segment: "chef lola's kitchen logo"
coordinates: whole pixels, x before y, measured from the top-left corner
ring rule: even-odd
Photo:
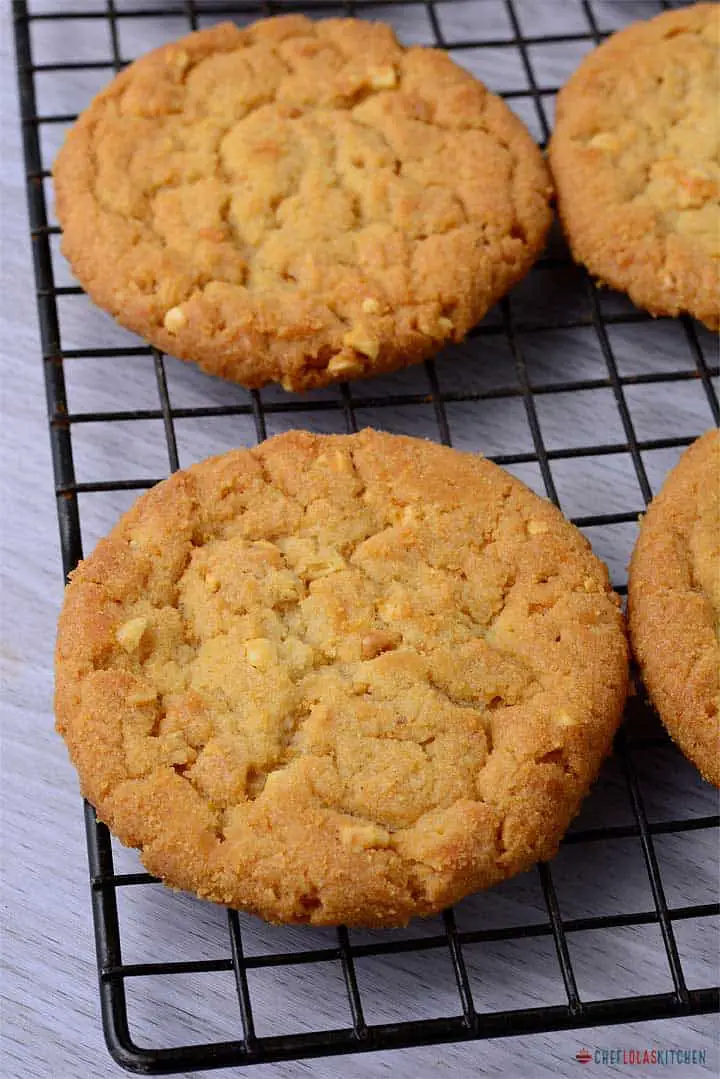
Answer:
[[[617,1047],[609,1048],[597,1046],[594,1050],[580,1049],[575,1055],[575,1060],[582,1065],[598,1064],[602,1065],[655,1066],[681,1068],[688,1065],[706,1065],[706,1050],[683,1048],[658,1049]]]

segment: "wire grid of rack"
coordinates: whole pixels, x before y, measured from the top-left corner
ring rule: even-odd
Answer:
[[[147,873],[117,873],[109,834],[86,803],[85,814],[103,1024],[111,1054],[128,1070],[162,1073],[586,1027],[707,1012],[718,1009],[717,986],[689,988],[676,941],[676,927],[681,920],[717,917],[720,904],[669,905],[655,845],[658,837],[718,828],[718,815],[650,820],[636,766],[637,755],[665,741],[656,724],[639,736],[632,720],[646,721],[651,712],[640,696],[633,698],[614,749],[632,809],[632,823],[571,831],[565,845],[638,838],[650,887],[653,906],[643,911],[570,919],[562,916],[550,866],[538,866],[546,917],[527,925],[459,928],[452,909],[442,914],[442,931],[421,938],[376,940],[358,945],[345,928],[338,928],[333,946],[254,956],[244,954],[242,915],[228,911],[227,956],[220,959],[126,964],[122,958],[118,894],[125,889],[157,884]],[[508,299],[470,335],[475,342],[501,337],[507,342],[515,383],[476,389],[443,390],[433,360],[424,365],[427,393],[406,393],[396,380],[390,392],[377,393],[372,384],[341,386],[335,398],[303,399],[248,391],[240,403],[174,408],[169,391],[165,356],[145,345],[119,348],[63,348],[58,298],[83,294],[77,286],[57,286],[51,238],[61,230],[49,221],[45,184],[50,175],[39,132],[46,125],[71,123],[74,114],[37,114],[36,79],[39,72],[106,69],[108,77],[123,66],[119,29],[122,19],[184,17],[188,31],[222,16],[258,17],[292,10],[328,14],[327,3],[218,3],[201,0],[161,4],[107,0],[82,10],[58,4],[37,12],[16,0],[14,17],[30,223],[64,572],[68,574],[83,555],[78,497],[102,491],[129,491],[149,487],[157,478],[77,482],[73,460],[72,431],[80,424],[149,419],[162,422],[170,471],[180,466],[175,423],[187,418],[248,417],[258,440],[266,438],[268,417],[290,414],[300,422],[313,412],[336,411],[349,433],[358,429],[358,411],[369,408],[398,410],[431,404],[439,440],[452,445],[451,407],[515,398],[522,403],[531,439],[530,449],[490,455],[505,467],[536,465],[547,496],[560,505],[553,469],[556,462],[628,453],[645,504],[653,497],[643,454],[687,446],[700,431],[647,439],[637,433],[627,397],[631,387],[699,381],[715,423],[720,419],[714,379],[719,369],[692,320],[680,322],[690,364],[626,374],[619,365],[610,334],[613,326],[651,323],[648,315],[635,310],[608,310],[585,272],[574,266],[561,243],[530,274],[570,272],[588,304],[584,317],[551,313],[532,319],[521,317]],[[237,1039],[144,1049],[135,1044],[126,1006],[127,979],[184,974],[202,975],[221,970],[234,974],[239,1019]],[[672,991],[586,1001],[579,992],[567,937],[575,931],[658,925],[672,982]],[[351,1022],[343,1028],[264,1036],[256,1032],[249,971],[331,961],[340,962]],[[465,948],[483,941],[525,940],[544,936],[553,941],[564,987],[566,1002],[542,1007],[478,1010],[467,970]],[[492,0],[502,7],[508,33],[478,40],[448,34],[444,14],[474,0],[395,0],[394,8],[424,8],[434,43],[452,51],[514,48],[526,77],[526,87],[504,93],[507,99],[523,99],[532,110],[543,142],[550,136],[546,102],[558,87],[544,85],[533,68],[532,49],[538,44],[599,43],[607,34],[593,0],[576,0],[585,25],[579,30],[532,36],[518,13],[525,0]],[[357,960],[369,956],[393,957],[418,950],[449,955],[457,989],[455,1015],[374,1024],[366,1018],[367,1004],[356,973]],[[154,370],[159,405],[148,408],[74,413],[68,410],[65,370],[75,360],[145,357]],[[611,390],[623,437],[620,442],[547,447],[537,403],[546,395],[574,394],[593,389]],[[604,369],[598,378],[534,379],[525,354],[527,338],[549,331],[566,332],[582,327],[594,333]],[[32,23],[81,17],[102,20],[107,26],[109,58],[35,62],[31,34]],[[626,510],[573,517],[582,528],[635,522],[638,506]],[[371,17],[381,0],[332,5],[342,13]],[[680,5],[646,0],[647,14]]]

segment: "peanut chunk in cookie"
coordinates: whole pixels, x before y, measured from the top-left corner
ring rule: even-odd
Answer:
[[[177,333],[187,325],[187,317],[181,307],[177,306],[168,310],[165,315],[163,321],[163,325],[168,332],[173,334]]]
[[[139,647],[143,636],[147,627],[147,619],[143,617],[135,617],[122,624],[118,629],[116,633],[116,639],[123,649],[127,652],[131,652],[136,651]]]
[[[274,642],[266,638],[257,638],[246,641],[246,656],[249,663],[255,668],[259,670],[266,670],[277,664],[278,659],[277,648]]]

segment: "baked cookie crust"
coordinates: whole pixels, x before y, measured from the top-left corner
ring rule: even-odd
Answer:
[[[318,436],[295,432],[194,465],[147,492],[72,575],[59,625],[56,659],[56,715],[86,796],[123,843],[139,848],[146,867],[170,885],[277,921],[399,926],[552,856],[608,750],[627,695],[627,656],[623,619],[604,568],[579,532],[554,508],[490,461],[426,442],[367,430],[353,436]]]
[[[718,713],[720,704],[720,432],[713,430],[701,437],[683,455],[645,514],[629,570],[629,617],[632,645],[649,693],[670,735],[709,781],[720,787],[720,734]]]
[[[264,20],[241,30],[229,22],[190,35],[136,60],[96,97],[70,132],[54,166],[58,218],[63,228],[63,251],[80,283],[98,305],[157,347],[251,388],[276,380],[289,390],[303,390],[416,363],[464,335],[528,269],[542,248],[551,217],[549,172],[528,131],[503,102],[439,50],[401,47],[389,26],[352,19],[314,22],[298,14]]]
[[[678,315],[688,312],[715,330],[720,321],[720,125],[717,114],[720,97],[720,7],[707,3],[667,12],[616,33],[586,58],[558,96],[556,123],[548,154],[557,190],[559,213],[574,256],[602,283],[628,293],[633,302],[657,315]]]

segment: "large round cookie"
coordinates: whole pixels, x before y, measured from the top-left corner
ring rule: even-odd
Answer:
[[[542,247],[549,222],[550,175],[529,133],[503,102],[439,50],[400,47],[390,27],[357,20],[311,21],[301,15],[263,21],[242,30],[228,23],[189,36],[133,62],[92,103],[69,134],[54,167],[58,216],[64,231],[63,250],[79,280],[96,303],[158,347],[250,387],[276,380],[293,391],[415,363],[465,334],[513,283],[523,276]]]
[[[557,189],[559,211],[575,258],[603,283],[627,292],[635,303],[657,315],[689,312],[714,329],[720,320],[720,180],[718,101],[720,97],[720,8],[714,4],[700,4],[660,15],[647,22],[635,24],[611,37],[585,60],[559,95],[556,124],[550,147],[550,161]]]
[[[627,665],[623,620],[605,570],[579,532],[554,508],[495,465],[435,444],[368,431],[352,436],[287,435],[207,461],[175,475],[143,496],[73,575],[59,624],[56,716],[88,799],[123,842],[140,848],[145,865],[171,885],[281,921],[391,925],[431,912],[553,854],[610,745],[625,700]]]
[[[629,616],[632,644],[650,695],[668,731],[707,779],[720,787],[720,498],[720,433],[716,430],[707,433],[687,450],[646,512],[631,562],[629,581]]]

